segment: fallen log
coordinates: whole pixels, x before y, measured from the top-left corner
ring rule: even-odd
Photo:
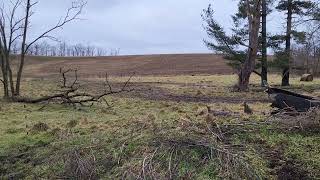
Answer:
[[[299,112],[306,112],[311,108],[316,107],[320,107],[320,99],[318,98],[313,97],[300,94],[285,90],[281,89],[268,87],[266,91],[269,95],[269,99],[273,102],[271,106],[276,108],[283,109],[293,109]]]
[[[303,74],[300,80],[301,81],[310,82],[314,81],[312,80],[314,79],[312,74]]]

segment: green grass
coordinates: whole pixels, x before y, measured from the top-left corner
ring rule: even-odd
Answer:
[[[224,124],[244,122],[260,122],[266,120],[271,109],[269,103],[261,102],[249,103],[255,112],[252,116],[243,113],[242,103],[218,102],[209,105],[216,110],[225,110],[237,113],[235,117],[215,117],[209,122],[206,116],[196,115],[200,110],[205,109],[206,103],[198,103],[155,101],[133,98],[112,96],[107,99],[114,106],[110,107],[104,104],[97,104],[90,108],[82,108],[76,109],[67,106],[51,104],[41,109],[42,105],[35,105],[0,102],[0,164],[0,177],[5,179],[11,177],[25,179],[44,178],[42,179],[77,178],[89,179],[88,174],[93,178],[108,179],[134,179],[138,177],[150,179],[179,178],[194,179],[249,178],[256,177],[274,179],[278,177],[277,171],[273,165],[275,160],[282,163],[280,169],[287,165],[285,162],[294,162],[290,167],[299,172],[306,172],[312,178],[320,177],[320,158],[319,153],[320,137],[319,133],[297,132],[284,132],[271,125],[247,125],[233,129],[224,137],[229,141],[223,143],[213,137],[207,126],[217,122],[222,128]],[[200,88],[196,86],[189,86],[181,87],[178,83],[194,84],[198,83],[209,87],[200,89],[209,97],[225,97],[241,99],[267,99],[262,89],[258,87],[259,80],[256,76],[252,78],[252,91],[245,93],[231,92],[231,87],[236,81],[235,76],[177,76],[173,77],[135,77],[132,82],[164,82],[168,84],[155,84],[154,87],[163,88],[174,94],[181,95],[195,95]],[[55,87],[54,83],[46,82],[44,87],[41,81],[30,80],[23,83],[24,95],[35,96],[50,94]],[[320,83],[318,79],[312,83],[300,83],[297,78],[293,78],[293,90],[313,95],[318,95],[317,87]],[[45,123],[50,128],[44,132],[34,127],[40,123]],[[227,155],[218,151],[222,147],[227,148],[232,155]],[[272,75],[272,86],[279,82],[279,76]],[[272,158],[271,153],[275,153],[280,157]],[[229,162],[226,157],[231,158],[233,163]],[[85,167],[80,171],[76,170],[80,167]],[[124,81],[119,77],[116,81]],[[199,144],[193,146],[187,143]],[[236,165],[226,167],[231,164]]]

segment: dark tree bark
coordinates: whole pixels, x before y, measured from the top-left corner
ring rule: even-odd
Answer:
[[[0,81],[3,83],[4,91],[4,99],[9,99],[10,95],[9,94],[9,87],[8,70],[8,65],[9,67],[7,56],[7,51],[6,53],[7,47],[6,43],[5,28],[4,26],[5,24],[6,23],[1,20],[0,22],[1,38],[2,38],[0,42],[0,58],[1,62],[2,76],[4,78]]]
[[[27,0],[27,4],[26,11],[25,19],[23,33],[23,37],[22,42],[20,62],[19,69],[17,74],[16,87],[15,96],[19,96],[20,94],[20,87],[22,74],[24,65],[25,57],[26,45],[26,41],[28,26],[29,15],[31,6],[30,1],[31,0]]]
[[[261,62],[262,66],[261,73],[261,85],[264,86],[265,86],[265,82],[269,81],[268,80],[268,76],[267,78],[268,73],[268,69],[267,54],[267,4],[266,0],[262,0],[262,36],[262,57]]]
[[[9,97],[9,93],[8,78],[6,69],[6,65],[5,61],[6,63],[3,53],[3,51],[1,41],[0,43],[0,49],[1,47],[0,54],[0,60],[2,72],[2,75],[3,79],[1,79],[2,85],[3,83],[4,93],[4,99],[8,99]]]
[[[286,43],[285,52],[286,56],[285,61],[285,66],[283,70],[282,85],[283,86],[288,86],[290,85],[289,81],[290,77],[290,70],[291,52],[291,42],[292,26],[293,4],[292,5],[293,1],[292,0],[288,0],[287,3],[287,20],[286,37],[285,39]]]
[[[256,0],[252,6],[249,1],[246,1],[246,6],[248,13],[249,36],[249,44],[246,61],[245,62],[241,68],[239,74],[239,78],[238,87],[240,91],[244,91],[248,89],[250,77],[255,68],[255,64],[257,56],[259,40],[260,21],[261,15],[261,11],[260,13],[261,7],[261,1],[259,0],[257,2]]]

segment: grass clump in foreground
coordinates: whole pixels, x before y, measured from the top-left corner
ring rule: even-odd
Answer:
[[[132,97],[118,97],[114,96],[107,99],[115,106],[109,107],[103,104],[98,104],[90,108],[75,109],[71,107],[51,104],[44,108],[40,105],[29,105],[1,102],[0,121],[0,174],[1,178],[30,179],[40,178],[49,179],[59,179],[63,178],[76,179],[168,179],[211,179],[228,178],[259,179],[272,178],[316,178],[320,176],[319,167],[320,162],[319,151],[320,138],[319,129],[313,130],[297,128],[293,126],[281,126],[276,123],[265,123],[268,117],[268,103],[264,102],[249,103],[254,111],[253,115],[242,114],[242,102],[219,102],[210,104],[185,102],[155,101]],[[210,116],[206,113],[199,114],[200,110],[205,109],[207,105],[216,110],[225,110],[234,113],[229,116]],[[234,92],[225,91],[226,95],[236,97],[242,94]],[[196,79],[216,79],[212,77],[189,77]],[[206,88],[209,93],[215,94],[217,89]],[[207,85],[215,85],[215,81],[207,81]],[[197,91],[197,87],[190,86],[190,91]],[[193,80],[177,78],[179,82],[184,80],[192,82]],[[179,91],[173,91],[178,94],[184,93]],[[26,82],[26,89],[30,88]],[[150,78],[145,81],[154,81]],[[170,81],[175,81],[174,76]],[[230,79],[228,75],[224,78]],[[313,87],[311,83],[307,86]]]

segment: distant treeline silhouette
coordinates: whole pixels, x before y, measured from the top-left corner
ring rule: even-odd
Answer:
[[[43,42],[37,43],[31,46],[28,51],[26,55],[39,56],[47,56],[76,57],[97,56],[115,56],[119,55],[120,49],[112,49],[102,48],[97,46],[91,45],[87,45],[79,43],[74,45],[67,44],[66,42],[61,42],[53,44],[49,44],[48,42],[44,41]],[[21,50],[18,44],[14,44],[12,48],[12,54],[20,54]]]

